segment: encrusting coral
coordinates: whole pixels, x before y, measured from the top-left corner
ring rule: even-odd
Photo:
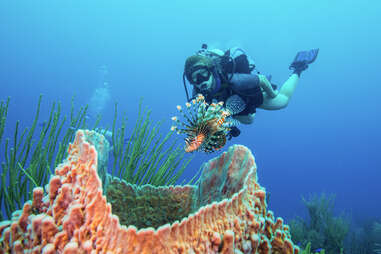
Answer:
[[[164,225],[158,225],[157,230],[151,227],[138,229],[133,225],[121,225],[117,216],[112,213],[111,206],[103,195],[101,181],[97,174],[97,151],[88,139],[91,132],[79,130],[76,135],[75,140],[69,147],[67,159],[55,169],[55,173],[46,189],[48,193],[44,195],[42,188],[35,188],[33,192],[33,201],[26,202],[22,210],[14,213],[11,221],[0,222],[0,253],[140,253],[271,253],[298,254],[300,249],[292,244],[288,227],[281,218],[275,219],[272,212],[267,210],[265,198],[267,193],[257,182],[256,166],[250,150],[243,146],[236,145],[229,148],[227,152],[204,164],[201,178],[198,185],[177,186],[157,187],[173,199],[182,197],[187,205],[179,208],[184,210],[175,221],[169,221]],[[136,197],[148,187],[134,187]],[[154,207],[151,202],[152,209],[165,209],[166,207]],[[125,203],[125,209],[128,210],[132,205]],[[142,215],[140,219],[147,219]]]

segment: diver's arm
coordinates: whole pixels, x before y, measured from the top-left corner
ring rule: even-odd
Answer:
[[[230,81],[232,90],[239,94],[247,96],[253,95],[258,92],[259,87],[260,88],[265,91],[268,96],[272,98],[274,98],[277,94],[276,90],[273,89],[271,84],[264,75],[243,74],[239,73],[240,74],[234,74]]]
[[[278,93],[277,90],[274,90],[269,80],[264,75],[258,74],[259,81],[259,85],[266,93],[270,98],[274,98],[276,97]]]

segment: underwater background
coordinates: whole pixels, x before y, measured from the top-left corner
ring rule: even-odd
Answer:
[[[23,127],[30,126],[33,120],[39,95],[43,95],[40,119],[47,119],[53,101],[61,101],[64,112],[69,113],[72,96],[77,108],[89,104],[88,120],[94,122],[97,114],[102,114],[101,127],[111,127],[114,115],[114,103],[118,102],[118,110],[127,114],[129,128],[133,128],[138,115],[139,101],[143,97],[143,106],[152,109],[152,121],[163,121],[161,129],[164,135],[172,124],[170,118],[176,114],[176,105],[185,103],[186,99],[182,78],[185,59],[196,52],[204,42],[213,47],[225,49],[235,46],[242,47],[253,60],[261,74],[271,74],[273,83],[281,86],[291,73],[288,67],[298,51],[320,47],[319,57],[301,76],[300,82],[288,107],[278,111],[266,111],[258,109],[254,124],[240,126],[241,135],[229,141],[221,151],[211,154],[196,153],[182,177],[189,179],[196,174],[201,164],[221,153],[234,144],[243,144],[251,149],[256,159],[259,182],[270,193],[269,208],[287,220],[297,216],[304,216],[306,212],[300,196],[308,197],[312,193],[336,194],[335,211],[350,213],[353,224],[381,215],[381,139],[380,72],[381,42],[379,30],[381,2],[375,1],[213,1],[192,1],[0,1],[0,101],[11,97],[4,137],[12,137],[14,123],[19,119]],[[3,145],[0,146],[0,160],[3,161]]]

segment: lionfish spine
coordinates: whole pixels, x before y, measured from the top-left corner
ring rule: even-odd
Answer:
[[[190,102],[186,102],[184,110],[180,106],[176,106],[178,110],[184,118],[185,121],[180,121],[175,117],[172,118],[178,126],[172,126],[170,130],[175,130],[180,134],[186,134],[185,142],[186,144],[185,148],[186,152],[191,152],[200,150],[208,153],[213,152],[223,147],[226,142],[226,135],[229,130],[228,125],[230,124],[225,121],[228,116],[225,112],[222,101],[218,103],[214,102],[210,104],[206,103],[204,96],[199,95]],[[178,128],[179,125],[183,128]]]
[[[183,124],[181,123],[184,127],[188,127],[193,125],[194,124],[194,120],[188,117],[182,109],[180,105],[178,105],[177,108],[182,115],[187,121],[189,125]],[[177,122],[179,123],[181,122]]]

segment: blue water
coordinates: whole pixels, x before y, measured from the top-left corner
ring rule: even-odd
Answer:
[[[288,68],[297,51],[320,47],[319,57],[303,75],[288,108],[277,111],[258,110],[254,124],[241,127],[242,134],[228,143],[224,150],[231,144],[242,144],[250,148],[256,157],[259,181],[271,193],[270,208],[277,215],[287,219],[305,213],[300,197],[323,192],[336,194],[336,211],[348,211],[356,218],[379,216],[381,209],[381,170],[380,73],[381,43],[379,29],[381,19],[378,14],[381,4],[377,1],[309,1],[303,0],[281,1],[90,1],[8,1],[0,1],[0,101],[12,96],[5,136],[11,137],[15,120],[21,120],[25,127],[32,122],[39,94],[44,94],[41,119],[46,119],[52,102],[61,100],[65,113],[69,111],[71,98],[74,94],[77,107],[98,99],[102,107],[91,109],[104,115],[102,126],[112,125],[114,103],[118,102],[120,111],[126,112],[131,127],[136,122],[139,98],[144,97],[144,105],[152,109],[152,120],[164,120],[162,131],[166,134],[171,124],[170,117],[177,113],[175,106],[185,102],[182,74],[185,59],[199,49],[202,43],[221,48],[240,46],[253,58],[259,70],[265,74],[272,74],[274,83],[281,85],[290,75]],[[199,153],[184,174],[188,178],[194,175],[202,163],[218,154],[206,155]],[[107,66],[108,75],[100,77],[100,66]],[[102,79],[106,79],[110,87],[102,90]]]

